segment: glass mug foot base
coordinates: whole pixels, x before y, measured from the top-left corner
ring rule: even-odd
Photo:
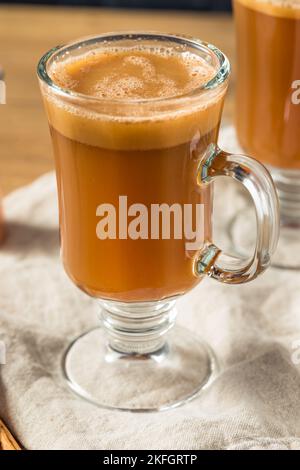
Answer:
[[[272,257],[271,266],[277,268],[295,270],[300,270],[300,252],[299,248],[300,240],[300,222],[285,219],[281,219],[280,224],[280,235],[278,244],[275,252]],[[238,255],[247,258],[254,249],[256,233],[252,231],[255,223],[255,215],[252,206],[245,207],[233,217],[229,225],[229,230],[232,247],[236,251],[237,245],[239,248]]]
[[[165,345],[155,352],[144,354],[131,354],[117,352],[108,345],[107,336],[103,328],[99,327],[88,332],[76,339],[69,347],[64,357],[63,368],[68,384],[77,395],[98,406],[110,409],[117,409],[127,411],[157,411],[176,407],[185,403],[198,395],[200,391],[209,385],[213,379],[218,368],[216,358],[208,346],[185,329],[176,327],[169,333]]]

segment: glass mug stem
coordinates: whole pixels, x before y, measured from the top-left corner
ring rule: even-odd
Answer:
[[[113,350],[125,354],[134,354],[141,355],[150,354],[159,351],[166,345],[167,335],[175,323],[177,312],[174,306],[176,300],[169,300],[167,301],[136,303],[106,302],[101,302],[100,320],[108,340],[109,347]]]

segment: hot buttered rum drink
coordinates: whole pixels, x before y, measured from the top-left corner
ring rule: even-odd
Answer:
[[[300,169],[300,141],[299,137],[300,121],[300,105],[297,98],[300,94],[297,90],[300,86],[300,0],[234,0],[236,21],[238,57],[237,94],[237,128],[239,140],[243,147],[248,153],[262,162],[271,166],[284,169]]]
[[[216,74],[216,67],[192,52],[159,46],[151,47],[141,45],[133,47],[123,46],[92,50],[52,64],[49,73],[53,82],[69,94],[61,99],[49,91],[44,97],[51,128],[57,171],[63,261],[67,272],[74,282],[91,295],[119,301],[148,301],[176,296],[190,290],[199,280],[194,273],[194,261],[198,252],[211,238],[211,186],[197,186],[197,170],[200,160],[210,144],[216,142],[224,95],[226,86],[199,97],[199,89],[207,84]],[[194,217],[193,227],[195,231],[196,204],[204,207],[200,228],[201,239],[196,248],[187,244],[190,240],[183,229],[181,238],[173,205],[192,206]],[[170,217],[170,237],[161,219],[159,228],[151,226],[151,213],[153,206],[162,208],[160,215],[166,210]],[[135,219],[133,234],[127,228]],[[145,223],[145,210],[141,211],[141,205],[147,210],[149,217]],[[100,233],[100,224],[107,233],[107,238]],[[78,94],[82,94],[82,105],[78,104]],[[72,99],[72,94],[76,93],[77,101]]]

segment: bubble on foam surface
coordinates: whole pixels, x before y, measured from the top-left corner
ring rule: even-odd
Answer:
[[[149,76],[147,79],[142,79],[132,76],[115,77],[111,76],[105,77],[96,83],[91,91],[93,96],[105,98],[118,99],[144,99],[156,97],[158,98],[163,97],[170,97],[178,94],[178,89],[175,82],[169,78],[162,75],[157,75],[154,77]],[[155,93],[151,93],[151,89],[149,89],[155,87]]]
[[[154,76],[156,72],[155,67],[148,58],[142,56],[138,56],[130,55],[129,56],[125,56],[123,60],[123,66],[130,65],[135,66],[140,68],[141,74],[145,77],[149,76]]]
[[[131,76],[127,76],[119,77],[112,75],[103,78],[95,83],[92,88],[91,93],[93,96],[105,98],[124,98],[133,96],[137,96],[143,89],[143,81],[137,77]]]
[[[69,90],[74,90],[78,87],[79,83],[78,80],[76,80],[71,77],[66,73],[64,69],[53,67],[52,73],[51,76],[53,81],[59,86]]]

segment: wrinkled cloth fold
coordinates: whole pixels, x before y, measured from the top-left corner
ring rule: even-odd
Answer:
[[[0,414],[26,449],[270,449],[300,449],[300,271],[287,271],[271,268],[254,282],[240,286],[223,285],[206,278],[190,293],[178,301],[179,323],[205,339],[214,349],[222,365],[220,373],[211,386],[189,404],[171,411],[137,414],[100,409],[78,398],[70,392],[64,381],[61,371],[61,357],[68,343],[77,336],[97,323],[98,306],[96,302],[77,289],[66,276],[59,258],[59,242],[56,187],[54,173],[43,176],[29,186],[19,189],[5,198],[4,203],[8,233],[6,241],[0,248],[0,339],[6,346],[6,364],[0,365]],[[229,248],[228,227],[232,218],[247,202],[241,189],[227,178],[216,184],[215,195],[214,232],[218,245]],[[224,128],[220,140],[224,150],[238,151],[233,128]]]

